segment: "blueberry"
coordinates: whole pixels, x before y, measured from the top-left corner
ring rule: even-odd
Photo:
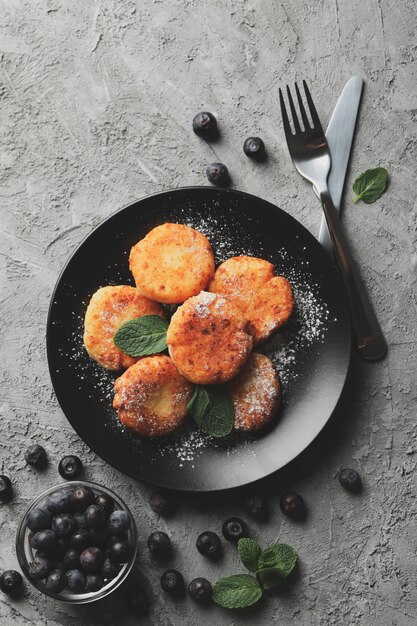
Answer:
[[[169,516],[174,511],[174,506],[172,500],[169,495],[161,492],[157,492],[151,495],[149,502],[150,506],[153,511],[163,516]]]
[[[54,531],[49,529],[45,529],[36,532],[32,539],[32,546],[35,550],[39,550],[46,553],[51,553],[55,551],[57,547],[57,539],[56,535]]]
[[[23,584],[23,580],[21,574],[14,570],[6,570],[0,577],[0,590],[4,593],[11,596],[17,593],[21,589]]]
[[[240,538],[248,536],[246,525],[241,519],[236,517],[233,517],[228,519],[223,523],[222,527],[222,531],[223,535],[228,541],[237,542]]]
[[[125,541],[117,541],[111,545],[108,551],[110,558],[119,563],[124,563],[128,562],[131,557],[133,553],[132,545],[128,541],[124,540]]]
[[[206,531],[199,535],[196,542],[196,546],[199,552],[203,555],[214,560],[218,558],[221,554],[222,550],[220,539],[216,533],[210,531]]]
[[[70,496],[72,508],[77,511],[83,511],[95,502],[95,497],[94,493],[91,488],[84,486],[80,485],[72,491]]]
[[[162,589],[166,592],[175,595],[182,593],[184,589],[184,580],[182,574],[176,570],[171,569],[164,572],[161,577],[160,582]]]
[[[83,550],[88,547],[91,543],[91,539],[89,531],[86,529],[79,529],[70,537],[69,542],[70,546],[78,550]]]
[[[104,560],[101,570],[101,573],[104,579],[110,580],[115,578],[118,574],[120,570],[120,565],[108,557],[107,556]]]
[[[339,476],[339,481],[342,487],[343,487],[347,490],[355,493],[360,491],[362,487],[362,482],[360,476],[357,471],[351,468],[345,468],[340,471]]]
[[[191,598],[196,601],[200,603],[206,603],[210,601],[212,597],[212,586],[210,582],[204,578],[200,577],[191,581],[188,587],[188,591]]]
[[[267,501],[263,496],[259,495],[252,495],[247,497],[243,504],[245,509],[248,514],[258,521],[265,522],[268,518],[268,512]]]
[[[65,577],[67,586],[74,592],[77,593],[84,591],[85,587],[85,576],[80,570],[76,569],[71,569],[65,573]]]
[[[91,573],[86,575],[86,590],[89,591],[96,591],[100,590],[103,586],[104,584],[104,580],[102,576],[100,574],[96,573]]]
[[[84,570],[89,573],[94,573],[99,571],[102,566],[103,562],[103,555],[100,549],[96,547],[92,546],[82,551],[80,555],[80,563],[83,569]]]
[[[127,512],[122,510],[116,510],[110,514],[108,525],[110,532],[116,534],[124,533],[126,531],[130,528],[130,518]]]
[[[66,553],[69,548],[69,544],[68,543],[67,538],[58,537],[57,542],[57,546],[56,553],[58,557],[62,557]]]
[[[258,137],[250,137],[245,140],[243,148],[245,155],[256,160],[264,160],[266,153],[265,149],[265,145],[262,139]]]
[[[76,528],[81,529],[86,529],[86,525],[84,512],[78,511],[77,511],[74,516],[74,520],[75,522]]]
[[[88,507],[85,512],[85,523],[87,528],[100,528],[105,524],[106,518],[105,512],[103,508],[99,505],[93,504]]]
[[[104,548],[109,540],[109,531],[107,527],[108,526],[104,526],[100,528],[93,528],[89,529],[89,533],[90,539],[89,545],[93,545],[98,547],[102,547]],[[111,537],[116,537],[115,535]]]
[[[106,515],[108,515],[113,512],[114,508],[114,502],[112,498],[106,494],[102,493],[99,493],[95,498],[95,504],[100,505],[105,511]]]
[[[63,567],[64,565],[65,570],[71,570],[80,567],[80,551],[74,548],[70,548],[63,556],[62,561]]]
[[[53,515],[66,512],[70,509],[70,500],[71,496],[69,492],[62,490],[58,490],[47,497],[46,503],[46,507]]]
[[[47,455],[45,449],[41,446],[36,444],[27,448],[24,457],[27,463],[28,464],[38,469],[41,469],[45,467],[47,463]]]
[[[64,589],[66,582],[65,575],[60,569],[56,569],[51,571],[47,577],[45,585],[46,590],[50,593],[55,594],[60,592]]]
[[[127,589],[125,593],[125,599],[128,606],[132,609],[139,615],[144,615],[148,612],[149,606],[149,599],[147,594],[141,586],[135,585]]]
[[[214,115],[208,112],[199,112],[193,119],[192,127],[195,134],[205,139],[211,139],[215,138],[218,133],[218,128],[216,119]]]
[[[72,515],[68,513],[62,513],[52,518],[52,529],[58,537],[67,537],[71,535],[74,531],[76,527],[75,521]]]
[[[64,479],[68,480],[72,480],[78,477],[81,473],[83,469],[83,465],[81,459],[74,455],[68,455],[70,456],[65,456],[60,460],[58,468],[59,473]]]
[[[296,520],[300,520],[304,518],[306,514],[306,508],[303,500],[301,496],[294,492],[287,492],[281,497],[280,504],[281,509],[284,514],[289,517]]]
[[[0,475],[0,502],[6,503],[12,498],[13,492],[12,484],[9,478],[4,475]],[[12,571],[14,570],[9,570]]]
[[[52,569],[52,562],[48,559],[37,556],[33,561],[29,563],[29,572],[30,576],[36,579],[44,579],[49,571]]]
[[[210,183],[220,186],[225,186],[229,183],[230,179],[228,169],[224,164],[215,162],[208,165],[206,171],[206,175]]]
[[[37,531],[50,528],[51,526],[51,515],[49,511],[45,509],[39,508],[35,508],[30,511],[27,520],[27,527],[31,530],[36,532]]]
[[[171,552],[172,547],[171,542],[169,536],[165,532],[161,531],[155,531],[149,535],[147,543],[149,551],[154,555],[158,557],[167,557]]]

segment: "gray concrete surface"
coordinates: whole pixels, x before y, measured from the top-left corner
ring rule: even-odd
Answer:
[[[18,518],[34,495],[59,479],[56,466],[64,452],[78,453],[86,464],[86,478],[100,481],[119,491],[134,511],[140,530],[139,570],[150,586],[153,601],[150,616],[139,623],[161,625],[234,625],[238,624],[407,626],[417,623],[416,502],[417,429],[416,422],[417,317],[416,88],[416,7],[413,0],[287,0],[173,1],[0,0],[1,238],[1,468],[15,482],[16,500],[0,507],[0,568],[16,567],[14,539]],[[144,544],[150,529],[165,528],[178,548],[173,562],[189,580],[199,574],[213,579],[237,569],[235,550],[228,547],[221,565],[210,565],[195,552],[194,541],[201,529],[216,529],[227,515],[242,511],[235,502],[218,499],[202,513],[183,501],[171,521],[158,520],[146,504],[151,489],[125,477],[97,458],[77,437],[62,414],[51,387],[45,355],[45,323],[51,291],[65,260],[81,239],[109,213],[143,195],[176,186],[205,183],[205,164],[218,158],[229,166],[235,187],[274,201],[317,234],[321,209],[307,184],[295,173],[287,153],[278,110],[278,86],[308,77],[323,121],[327,121],[343,84],[354,72],[365,76],[366,87],[346,195],[344,222],[390,346],[388,358],[377,364],[353,363],[352,380],[341,409],[312,449],[282,474],[265,483],[273,512],[268,525],[251,523],[252,531],[264,543],[283,539],[298,549],[301,563],[299,575],[287,592],[270,596],[255,612],[231,613],[214,606],[202,611],[189,600],[173,603],[158,590],[161,568],[150,561]],[[0,596],[0,624],[4,626],[32,624],[128,625],[137,623],[117,594],[98,605],[77,609],[51,602],[27,586],[23,599],[13,601]],[[352,204],[350,187],[357,173],[376,165],[386,165],[392,178],[387,194],[373,205]],[[189,121],[201,108],[215,112],[222,127],[222,140],[212,148],[192,135]],[[291,523],[279,513],[279,494],[289,487],[300,490],[309,506],[309,517],[304,524]],[[341,490],[334,476],[344,463],[359,468],[366,484],[362,496],[352,497]],[[262,167],[247,161],[241,149],[243,139],[252,132],[264,137],[271,158]],[[51,459],[44,474],[25,467],[23,450],[32,442],[43,442]]]

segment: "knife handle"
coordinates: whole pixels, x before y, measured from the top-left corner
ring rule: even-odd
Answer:
[[[360,356],[366,361],[375,361],[383,358],[387,350],[387,345],[381,329],[353,259],[335,207],[328,190],[320,191],[320,196],[328,228],[333,244],[337,262],[343,279],[349,307],[356,345]]]

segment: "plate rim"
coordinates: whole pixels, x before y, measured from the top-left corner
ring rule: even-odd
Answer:
[[[318,240],[307,227],[289,213],[272,202],[261,197],[238,189],[217,187],[205,185],[196,185],[171,188],[145,195],[117,209],[103,219],[86,234],[73,250],[66,260],[57,278],[50,297],[46,322],[46,350],[49,375],[56,400],[63,414],[73,430],[88,448],[108,465],[125,475],[133,479],[156,487],[163,488],[180,493],[220,493],[244,488],[252,484],[256,484],[281,471],[301,455],[319,436],[331,419],[345,390],[352,364],[353,350],[353,339],[352,328],[345,295],[342,287],[344,307],[347,313],[348,322],[346,330],[349,347],[341,389],[328,417],[311,441],[306,444],[292,459],[286,462],[282,466],[263,476],[234,486],[230,486],[217,489],[203,489],[199,490],[176,487],[163,487],[159,483],[144,479],[122,470],[113,463],[102,457],[84,438],[73,425],[61,403],[57,393],[53,373],[50,334],[52,312],[56,293],[67,268],[78,251],[92,235],[109,221],[132,206],[158,196],[168,196],[177,192],[210,191],[226,195],[245,197],[263,203],[277,212],[283,214],[301,228],[318,245],[323,257],[328,259],[328,263],[333,265],[333,271],[338,272],[337,268],[332,262]]]

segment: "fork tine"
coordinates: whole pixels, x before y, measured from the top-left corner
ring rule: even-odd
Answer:
[[[289,87],[287,84],[287,95],[290,106],[291,111],[293,120],[293,122],[296,134],[301,133],[301,129],[297,114]]]
[[[322,131],[323,133],[321,123],[314,104],[312,98],[305,80],[303,80],[303,84],[311,116],[313,123],[313,128],[315,128]]]
[[[284,131],[287,139],[288,141],[288,137],[292,135],[290,124],[282,92],[281,88],[279,88],[279,93],[281,112],[282,117],[283,121]]]
[[[298,103],[302,118],[304,127],[305,130],[310,129],[310,125],[306,112],[301,96],[297,83],[295,83],[295,87]]]

